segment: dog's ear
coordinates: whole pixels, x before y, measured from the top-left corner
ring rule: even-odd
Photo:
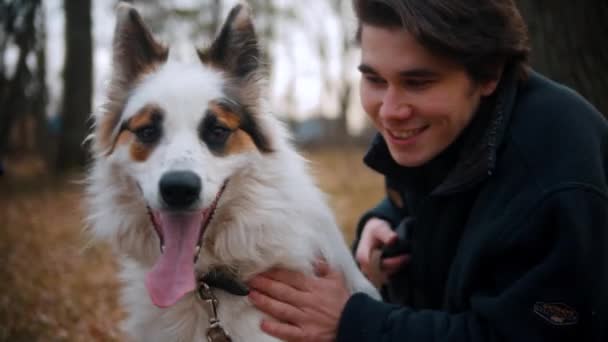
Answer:
[[[95,139],[97,143],[96,149],[104,150],[111,154],[118,131],[120,118],[131,87],[136,83],[141,76],[152,71],[168,59],[168,48],[156,41],[144,23],[138,12],[128,3],[120,2],[117,8],[116,24],[113,41],[113,65],[112,76],[107,96],[107,100],[103,107],[102,114],[96,125]]]
[[[156,41],[148,28],[147,28],[137,10],[127,3],[121,2],[117,8],[117,16],[113,42],[113,65],[115,75],[120,75],[124,82],[130,83],[137,79],[137,77],[146,72],[151,68],[166,61],[168,56],[168,48]]]
[[[251,16],[251,11],[248,5],[240,3],[231,10],[226,21],[221,29],[220,33],[208,49],[198,49],[198,53],[200,60],[204,63],[223,70],[227,72],[231,76],[241,80],[249,78],[252,74],[261,69],[261,52],[257,40],[256,34]]]

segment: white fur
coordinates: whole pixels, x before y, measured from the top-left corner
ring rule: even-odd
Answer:
[[[216,265],[236,266],[243,280],[275,266],[281,266],[311,274],[313,262],[321,256],[334,268],[342,271],[352,292],[363,291],[377,298],[377,292],[356,267],[324,197],[309,174],[307,163],[291,146],[286,130],[280,122],[268,113],[262,100],[259,105],[263,113],[255,119],[271,140],[273,153],[250,152],[223,157],[214,156],[197,136],[197,126],[204,115],[209,101],[222,96],[223,74],[201,64],[189,66],[169,62],[154,73],[146,77],[134,88],[123,113],[123,120],[128,118],[144,105],[154,102],[167,112],[163,123],[164,137],[145,162],[137,162],[130,159],[127,146],[118,146],[109,156],[102,150],[94,150],[95,159],[90,171],[87,193],[90,226],[95,236],[111,242],[120,255],[122,267],[121,276],[124,283],[121,299],[129,314],[124,327],[133,339],[139,341],[205,341],[208,318],[200,300],[192,292],[168,309],[159,309],[152,304],[144,285],[144,278],[159,255],[159,242],[147,214],[146,206],[159,207],[158,181],[164,172],[178,169],[195,171],[203,181],[202,207],[207,207],[225,179],[230,179],[213,219],[205,234],[201,254],[195,269],[201,273]],[[217,290],[220,319],[235,341],[276,341],[259,330],[262,315],[243,297],[239,297]]]

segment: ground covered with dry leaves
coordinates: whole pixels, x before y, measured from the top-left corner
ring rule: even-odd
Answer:
[[[13,160],[7,168],[7,175],[0,177],[0,341],[122,341],[118,327],[124,316],[117,301],[119,284],[116,274],[117,265],[108,245],[100,244],[91,244],[83,229],[82,188],[82,175],[76,174],[59,177],[51,177],[33,161]],[[333,148],[306,152],[306,156],[311,160],[311,167],[320,185],[328,194],[328,198],[348,241],[352,240],[353,232],[358,216],[380,198],[383,188],[381,179],[362,165],[361,158],[364,150],[355,148],[338,149]]]

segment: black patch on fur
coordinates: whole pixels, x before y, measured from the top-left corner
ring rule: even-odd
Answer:
[[[223,154],[225,150],[227,140],[232,132],[231,130],[218,120],[215,114],[210,110],[208,110],[204,118],[199,125],[198,130],[200,139],[209,147],[212,152],[219,154]]]
[[[252,139],[258,150],[263,153],[269,153],[273,152],[269,140],[263,132],[255,119],[255,114],[245,106],[234,102],[234,101],[219,99],[221,100],[216,100],[217,105],[238,116],[240,121],[239,129],[240,129],[247,133]],[[212,128],[221,124],[212,110],[208,110],[199,127],[199,135],[204,142],[209,146],[209,148],[218,153],[223,153],[223,146],[217,146],[217,144],[209,144],[209,132]]]
[[[224,100],[226,101],[221,100],[216,103],[229,111],[238,115],[241,123],[239,128],[241,129],[250,135],[256,146],[261,152],[266,153],[273,152],[268,138],[263,133],[260,127],[255,119],[255,115],[254,111],[249,109],[247,105],[235,103],[234,101]]]

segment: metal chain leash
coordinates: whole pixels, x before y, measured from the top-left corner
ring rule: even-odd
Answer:
[[[227,331],[222,326],[217,314],[217,310],[219,303],[218,299],[213,293],[212,289],[205,282],[201,281],[198,288],[198,296],[203,301],[205,309],[208,313],[210,326],[207,331],[207,338],[208,342],[233,342]]]

